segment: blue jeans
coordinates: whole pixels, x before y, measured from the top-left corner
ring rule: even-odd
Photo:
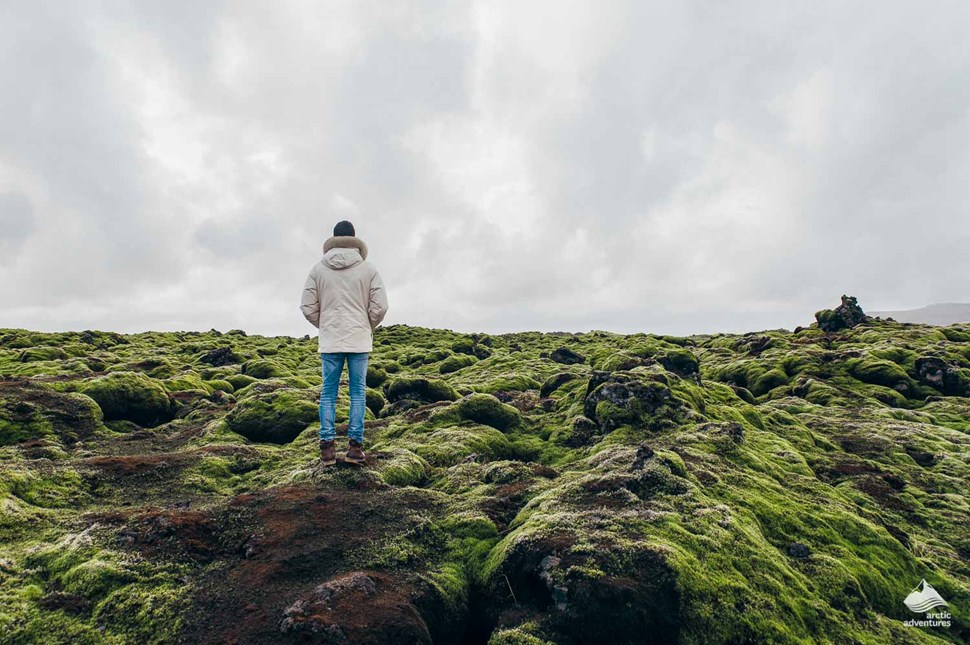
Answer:
[[[348,366],[350,403],[348,437],[363,444],[364,420],[366,405],[366,379],[368,352],[361,353],[321,353],[322,369],[322,384],[319,409],[321,427],[319,436],[321,440],[333,440],[335,436],[335,408],[340,378],[345,358]]]

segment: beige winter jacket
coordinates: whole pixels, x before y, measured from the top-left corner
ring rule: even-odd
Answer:
[[[388,308],[385,289],[381,278],[374,266],[367,261],[367,245],[357,237],[339,236],[327,239],[323,246],[324,256],[311,270],[305,284],[301,301],[301,310],[305,318],[319,330],[318,352],[322,353],[345,352],[372,352],[372,331],[383,320]]]

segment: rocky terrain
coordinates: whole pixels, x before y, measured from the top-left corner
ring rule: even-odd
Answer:
[[[599,332],[481,335],[395,325],[377,329],[368,377],[367,468],[316,466],[317,401],[321,377],[315,338],[248,336],[244,331],[122,334],[98,331],[46,333],[0,328],[0,643],[539,643],[968,642],[970,628],[970,325],[933,327],[871,319],[849,297],[807,327],[745,334],[680,337]],[[950,603],[951,627],[913,627],[903,599],[924,577]],[[346,388],[338,401],[339,447],[345,449]]]

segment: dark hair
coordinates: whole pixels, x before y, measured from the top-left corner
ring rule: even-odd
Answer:
[[[336,224],[333,230],[333,236],[355,236],[355,230],[352,222],[346,221],[341,221]]]

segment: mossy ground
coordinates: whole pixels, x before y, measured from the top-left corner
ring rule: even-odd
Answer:
[[[317,467],[315,403],[321,382],[316,339],[250,336],[242,332],[116,334],[107,332],[49,333],[0,328],[0,642],[298,642],[340,635],[353,642],[376,642],[394,632],[418,642],[565,643],[593,642],[967,642],[970,629],[970,399],[959,395],[970,374],[970,326],[932,327],[875,321],[829,334],[817,329],[687,337],[605,333],[473,335],[396,325],[377,330],[368,375],[367,469]],[[909,628],[903,598],[924,577],[949,601],[951,628]],[[370,581],[361,597],[320,595],[362,575]],[[351,613],[329,616],[300,610],[331,601]],[[346,387],[338,398],[338,423],[347,421]]]

